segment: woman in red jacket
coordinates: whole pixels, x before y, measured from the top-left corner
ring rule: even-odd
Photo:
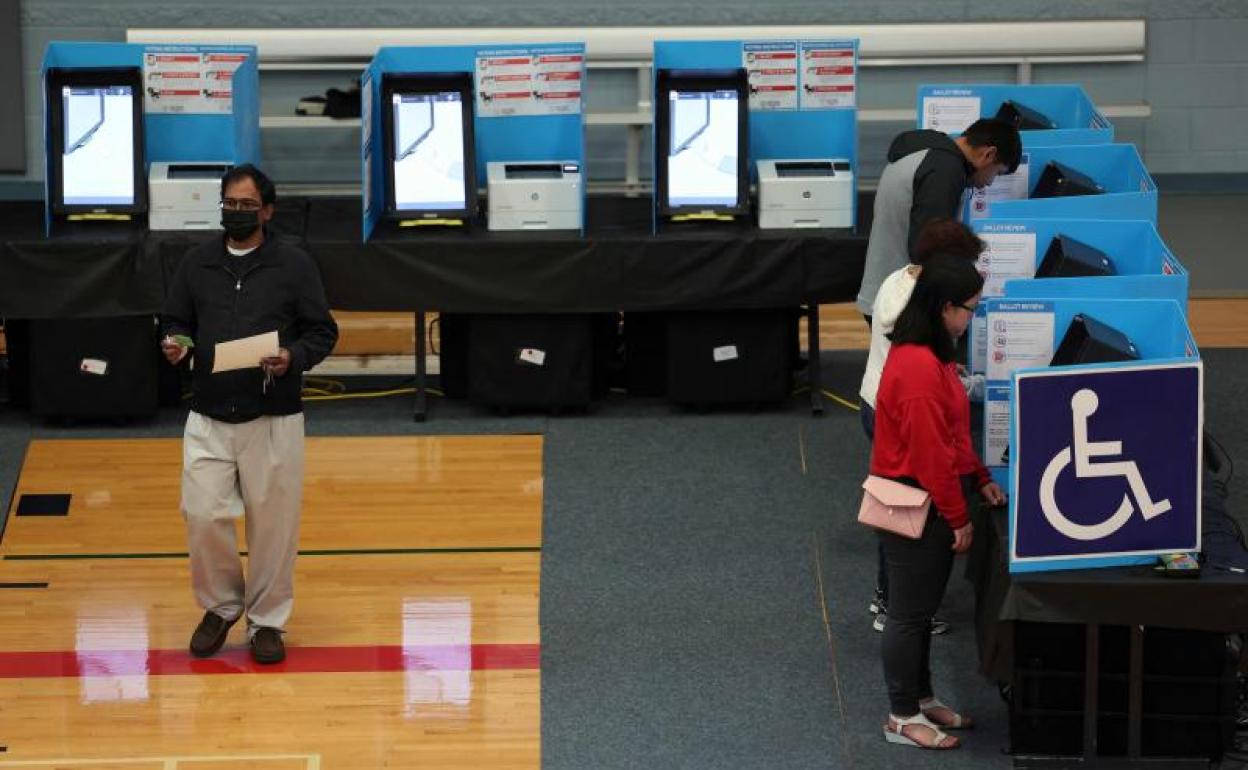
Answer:
[[[920,487],[930,493],[933,505],[919,540],[880,531],[890,588],[889,616],[882,640],[883,668],[890,701],[890,715],[884,730],[888,741],[931,749],[955,749],[960,741],[942,730],[971,727],[971,721],[934,698],[930,668],[930,623],[942,599],[955,555],[969,549],[973,533],[967,510],[967,492],[977,488],[991,505],[1005,502],[1002,490],[991,478],[970,444],[969,403],[956,366],[956,340],[965,332],[979,301],[983,280],[973,263],[961,257],[939,254],[925,264],[909,300],[890,333],[891,345],[876,399],[875,435],[871,459],[871,473]]]

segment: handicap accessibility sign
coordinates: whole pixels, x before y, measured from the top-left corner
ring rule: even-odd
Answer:
[[[1015,464],[1011,492],[1011,572],[1110,566],[1150,561],[1156,554],[1200,550],[1200,491],[1203,373],[1199,360],[1178,364],[1098,366],[1078,369],[1021,371],[1017,373],[1013,419]]]

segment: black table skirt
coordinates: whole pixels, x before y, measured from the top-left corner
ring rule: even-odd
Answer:
[[[1248,577],[1238,574],[1205,569],[1199,579],[1165,578],[1149,566],[1012,574],[1008,573],[1008,521],[1004,511],[980,512],[976,517],[977,542],[967,563],[967,574],[977,590],[977,625],[981,670],[999,681],[1009,681],[1013,660],[1012,625],[1014,621],[1140,626],[1232,633],[1248,632]]]
[[[331,306],[339,310],[490,312],[561,312],[782,307],[853,300],[862,274],[867,238],[844,231],[761,231],[751,225],[670,226],[657,235],[651,235],[648,198],[594,198],[589,199],[589,229],[584,237],[573,233],[494,233],[487,230],[398,232],[384,228],[369,243],[362,243],[358,201],[351,199],[294,199],[282,201],[274,225],[279,234],[300,239],[318,263]],[[0,315],[15,318],[100,317],[159,311],[165,286],[185,251],[207,236],[188,233],[144,233],[126,237],[94,237],[89,233],[50,239],[39,237],[36,226],[21,227],[33,212],[6,210],[5,240],[0,245]]]

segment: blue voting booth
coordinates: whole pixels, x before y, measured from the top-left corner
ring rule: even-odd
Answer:
[[[1076,298],[1021,300],[1002,298],[986,300],[989,366],[985,406],[984,457],[995,478],[1010,490],[1010,570],[1016,572],[1150,563],[1157,554],[1200,549],[1200,442],[1203,425],[1203,380],[1199,354],[1178,304],[1171,300],[1119,300]],[[1081,360],[1076,351],[1093,349],[1094,341],[1075,347],[1060,344],[1077,316],[1091,319],[1088,330],[1104,325],[1121,334],[1134,345],[1135,360],[1049,367],[1049,359]]]
[[[145,164],[164,161],[224,161],[236,164],[259,162],[259,89],[255,47],[234,45],[157,45],[79,42],[52,42],[46,49],[41,68],[45,81],[50,69],[67,70],[131,67],[142,70],[143,94],[132,95],[143,100]],[[54,146],[48,135],[48,107],[45,103],[45,149]],[[48,228],[52,227],[50,206],[45,217]],[[45,173],[45,186],[52,175]]]
[[[1105,144],[1100,145],[1034,147],[1026,148],[1018,171],[1013,175],[999,176],[993,186],[983,193],[971,196],[964,214],[965,221],[989,217],[1000,219],[1124,219],[1157,221],[1157,187],[1145,167],[1136,147],[1130,144]],[[1039,198],[1031,198],[1049,161],[1054,161],[1086,176],[1104,189],[1102,194]]]
[[[1005,297],[1093,297],[1147,299],[1175,299],[1186,316],[1189,285],[1188,272],[1164,242],[1152,222],[1129,220],[1021,220],[1011,222],[989,219],[975,223],[974,230],[991,243],[992,236],[1006,228],[1019,228],[1036,235],[1036,266],[1055,237],[1065,236],[1104,252],[1111,260],[1116,271],[1115,275],[1092,277],[1017,278],[1005,281]]]
[[[582,43],[536,45],[381,47],[362,77],[362,126],[361,135],[363,239],[368,241],[388,207],[385,165],[388,161],[383,138],[382,80],[390,73],[468,73],[472,79],[474,103],[472,113],[476,178],[480,186],[486,182],[486,164],[493,161],[571,161],[584,168],[583,94],[585,50]],[[559,78],[552,77],[552,69],[559,71]]]
[[[750,183],[757,183],[756,160],[846,159],[857,179],[857,39],[840,40],[694,41],[655,41],[652,58],[657,86],[661,71],[718,71],[744,69],[749,83],[748,146]],[[666,156],[656,136],[654,140],[656,169]],[[852,195],[854,216],[856,222],[856,195]]]
[[[972,228],[987,245],[979,266],[987,276],[985,295],[1012,298],[1046,298],[1079,297],[1114,299],[1170,299],[1178,303],[1182,313],[1186,316],[1189,281],[1188,272],[1166,245],[1151,222],[1127,220],[1088,220],[1028,219],[1006,220],[993,218],[974,221]],[[1085,246],[1103,253],[1112,263],[1115,274],[1104,276],[1058,277],[1034,278],[1036,271],[1050,250],[1061,251],[1064,246],[1078,248]],[[980,308],[969,330],[970,367],[974,371],[983,373],[985,364],[985,305]]]
[[[1004,102],[1011,102],[1023,110],[1032,109],[1054,124],[1054,128],[1025,130],[1020,131],[1024,148],[1061,145],[1088,145],[1114,142],[1114,128],[1079,85],[1065,84],[1025,85],[1003,84],[983,84],[979,85],[923,85],[918,88],[916,117],[918,127],[959,134],[976,119],[996,117]]]

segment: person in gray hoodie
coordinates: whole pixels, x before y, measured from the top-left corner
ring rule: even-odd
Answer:
[[[1018,131],[1012,125],[993,119],[979,119],[955,139],[935,130],[911,130],[898,135],[893,141],[888,152],[888,162],[878,182],[863,278],[856,304],[869,323],[873,303],[884,279],[910,262],[921,229],[931,219],[957,217],[964,192],[969,187],[981,188],[990,185],[998,174],[1013,174],[1021,159],[1021,141]]]

